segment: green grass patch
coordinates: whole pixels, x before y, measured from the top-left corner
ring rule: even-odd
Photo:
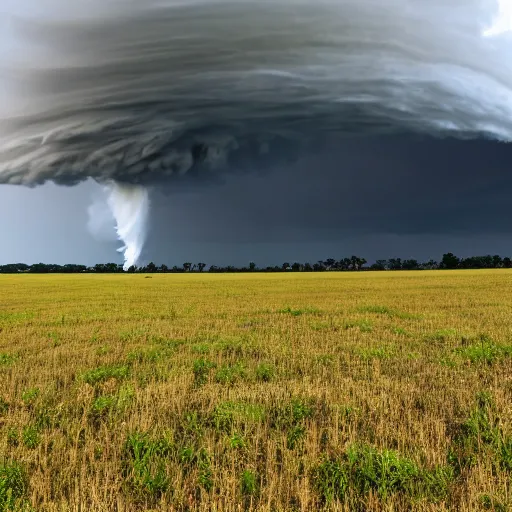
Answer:
[[[412,499],[424,499],[434,503],[445,499],[448,494],[453,477],[453,470],[449,467],[440,467],[429,470],[422,468],[410,459],[390,450],[379,450],[369,445],[352,445],[341,458],[326,458],[313,470],[313,480],[315,488],[324,503],[331,503],[335,501],[345,501],[352,502],[374,493],[383,501],[396,494],[401,494]]]
[[[30,388],[24,391],[23,392],[21,398],[25,405],[30,406],[34,404],[37,399],[40,395],[40,389],[37,387],[33,387],[35,388]]]
[[[203,358],[201,358],[193,362],[194,387],[200,387],[208,383],[210,376],[211,371],[216,367],[216,364]]]
[[[507,471],[512,471],[512,436],[505,434],[502,429],[496,412],[492,396],[487,393],[480,393],[477,398],[477,405],[465,421],[456,426],[452,444],[449,454],[449,461],[459,474],[465,468],[476,466],[482,458],[488,460],[495,468]]]
[[[258,495],[259,491],[259,480],[256,473],[250,470],[244,470],[241,476],[240,481],[240,488],[242,496],[247,497],[254,497]]]
[[[24,469],[18,462],[0,462],[0,511],[13,511],[22,510],[26,503],[26,496],[28,489],[28,479]]]
[[[256,367],[255,372],[255,377],[257,381],[264,382],[269,382],[274,379],[276,373],[276,369],[274,365],[266,363],[261,363]]]
[[[437,344],[442,344],[448,341],[453,340],[458,337],[458,331],[454,329],[442,329],[428,334],[424,336],[424,341]]]
[[[128,364],[132,364],[139,363],[137,364],[150,363],[155,363],[159,361],[165,357],[165,352],[158,348],[144,348],[132,351],[127,355],[127,360]]]
[[[9,367],[16,363],[19,359],[19,356],[15,354],[4,353],[0,353],[0,367]]]
[[[356,320],[352,321],[349,321],[345,322],[344,327],[345,330],[354,329],[359,329],[360,332],[364,333],[368,333],[373,331],[373,324],[371,321],[367,320]]]
[[[41,438],[39,433],[39,429],[34,425],[29,425],[23,428],[22,435],[22,439],[23,443],[27,448],[32,449],[37,448],[41,442]]]
[[[355,354],[364,361],[368,361],[376,359],[382,360],[391,358],[395,355],[395,351],[394,347],[382,346],[383,347],[367,348],[359,348],[355,350]]]
[[[270,423],[273,428],[288,430],[296,426],[301,426],[305,425],[306,421],[314,417],[316,409],[316,404],[314,399],[301,397],[293,397],[293,398],[275,406],[269,410],[269,415]]]
[[[149,502],[157,501],[169,488],[170,482],[166,467],[166,459],[172,454],[173,446],[171,442],[164,437],[152,437],[146,433],[135,432],[128,436],[124,448],[124,472],[125,482],[134,497]]]
[[[472,340],[463,339],[463,347],[454,350],[454,353],[465,360],[475,364],[484,364],[491,365],[501,361],[512,356],[512,345],[502,345],[496,343],[486,335],[481,335]]]
[[[130,372],[128,365],[113,365],[111,366],[102,366],[85,372],[81,374],[80,378],[82,381],[92,385],[112,379],[121,380],[125,379],[129,376]]]
[[[224,365],[220,367],[216,370],[214,379],[216,383],[227,385],[232,385],[238,382],[244,381],[247,377],[247,373],[243,364],[241,363],[237,363],[233,365]]]
[[[228,401],[219,403],[214,409],[210,415],[209,422],[217,431],[221,432],[232,433],[235,429],[240,430],[252,424],[260,423],[265,419],[266,415],[264,407],[258,404],[246,402],[240,402]]]
[[[107,417],[113,414],[118,414],[124,412],[132,404],[135,394],[133,388],[129,386],[122,386],[116,394],[110,395],[103,395],[96,397],[91,406],[91,413],[93,417],[100,418]]]

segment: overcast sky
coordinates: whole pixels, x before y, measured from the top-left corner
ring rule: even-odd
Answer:
[[[25,262],[87,263],[122,261],[112,218],[99,182],[116,181],[110,202],[127,246],[125,265],[135,261],[143,248],[141,261],[181,265],[186,261],[220,265],[275,264],[359,255],[371,260],[390,257],[438,259],[448,250],[463,256],[493,253],[512,256],[510,209],[512,190],[512,145],[512,133],[512,43],[509,14],[494,2],[450,0],[315,0],[233,1],[129,0],[21,0],[2,3],[0,33],[0,263]],[[146,193],[142,187],[148,187],[151,206],[146,238]]]
[[[279,264],[285,261],[314,261],[330,257],[339,258],[356,254],[371,260],[390,257],[439,258],[443,252],[451,251],[463,255],[495,253],[512,254],[510,207],[512,191],[512,174],[509,170],[512,150],[508,145],[482,141],[460,141],[395,136],[337,142],[300,160],[250,173],[227,175],[222,184],[195,187],[193,191],[157,186],[153,188],[149,236],[143,257],[144,261],[181,265],[185,261],[202,261],[216,265],[245,264],[254,259],[259,265]],[[94,237],[88,229],[88,209],[92,203],[102,205],[101,187],[91,181],[75,187],[62,187],[51,184],[34,188],[0,186],[0,240],[0,263],[19,262],[91,263],[123,260],[116,250],[113,220],[106,221]]]

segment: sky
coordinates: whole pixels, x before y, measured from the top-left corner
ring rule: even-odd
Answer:
[[[219,265],[274,264],[358,255],[372,260],[391,257],[437,259],[449,251],[465,256],[491,253],[511,255],[509,208],[512,189],[512,0],[255,0],[115,0],[5,0],[0,9],[0,246],[0,263],[20,262],[93,263],[106,261],[178,264],[188,261]]]
[[[247,265],[250,260],[262,266],[293,261],[315,261],[332,257],[337,259],[354,254],[363,256],[370,260],[395,257],[439,260],[444,252],[450,251],[463,256],[479,254],[512,254],[510,199],[512,192],[512,174],[508,171],[512,155],[512,148],[505,144],[488,141],[439,140],[426,137],[395,137],[358,138],[309,158],[254,172],[226,175],[220,183],[182,189],[171,185],[155,186],[151,191],[150,228],[142,260],[178,266],[187,261],[219,265]],[[35,188],[0,186],[0,239],[4,241],[0,250],[0,263],[18,262],[93,263],[111,261],[122,262],[122,256],[115,251],[121,244],[115,240],[114,219],[109,219],[92,234],[89,228],[88,207],[104,201],[101,187],[92,180],[78,186],[68,187],[49,184]]]

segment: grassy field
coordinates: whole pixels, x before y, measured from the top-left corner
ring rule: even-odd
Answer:
[[[512,502],[512,274],[511,270],[343,274],[157,275],[0,276],[0,511],[189,511],[429,510],[511,510]]]

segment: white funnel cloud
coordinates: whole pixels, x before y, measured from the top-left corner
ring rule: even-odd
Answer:
[[[113,182],[107,186],[109,194],[107,202],[114,218],[116,223],[116,230],[118,238],[125,245],[118,251],[124,253],[124,269],[126,270],[137,263],[140,257],[146,237],[149,206],[149,196],[148,191],[144,186],[137,185],[124,184]]]

